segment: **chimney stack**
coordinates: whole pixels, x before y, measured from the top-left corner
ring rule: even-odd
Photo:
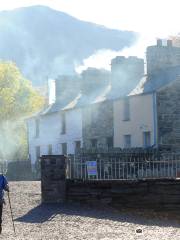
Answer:
[[[168,39],[167,41],[167,45],[168,47],[172,47],[172,40]]]
[[[68,98],[76,94],[78,94],[79,90],[79,78],[75,75],[70,76],[68,75],[60,75],[55,81],[55,94],[56,102],[58,99],[67,98]]]
[[[162,46],[162,39],[157,39],[157,46],[160,47]]]
[[[88,69],[83,71],[81,74],[81,90],[82,94],[89,95],[90,95],[97,91],[98,90],[102,89],[109,84],[110,80],[110,74],[108,71],[94,68],[88,68]]]
[[[178,56],[180,55],[180,48],[178,47],[173,46],[173,41],[169,39],[164,42],[166,43],[162,45],[164,47],[159,47],[157,46],[161,46],[162,41],[161,39],[157,40],[157,45],[155,46],[151,46],[147,47],[146,55],[147,65],[147,74],[150,75],[160,71],[165,70],[168,68],[174,67],[176,66],[180,66],[180,61]]]
[[[128,56],[130,57],[126,58],[123,56],[117,56],[116,58],[112,59],[111,64],[111,72],[112,76],[111,81],[112,91],[115,92],[113,93],[118,92],[122,94],[127,94],[135,88],[135,87],[143,76],[144,74],[144,60],[140,58],[133,56]]]

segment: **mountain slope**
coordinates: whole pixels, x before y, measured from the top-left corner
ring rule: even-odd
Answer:
[[[55,77],[59,74],[73,73],[74,69],[74,65],[82,62],[83,59],[91,55],[98,49],[105,49],[120,50],[131,45],[135,42],[137,35],[133,32],[114,30],[106,28],[102,26],[82,21],[63,13],[44,6],[35,6],[31,7],[21,8],[10,11],[6,11],[0,12],[0,59],[5,60],[11,60],[16,62],[26,77],[30,79],[36,85],[42,84],[46,77]]]

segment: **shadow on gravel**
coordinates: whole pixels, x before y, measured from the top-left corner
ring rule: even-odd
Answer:
[[[103,219],[121,222],[124,223],[131,223],[141,225],[151,226],[168,227],[175,227],[180,228],[180,217],[178,220],[179,213],[174,214],[165,212],[161,212],[159,213],[150,211],[136,210],[135,209],[129,210],[116,210],[112,208],[100,206],[96,207],[92,207],[88,205],[73,203],[69,204],[42,204],[36,207],[23,216],[14,220],[19,222],[34,223],[43,223],[47,221],[50,221],[58,215],[61,215],[63,218],[63,215],[70,216],[89,217],[99,219]]]
[[[16,221],[30,223],[42,223],[47,221],[51,221],[58,213],[59,215],[59,204],[41,204],[36,207],[32,209],[26,214],[23,216],[16,219],[14,220]]]

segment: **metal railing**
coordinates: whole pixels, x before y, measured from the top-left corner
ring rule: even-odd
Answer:
[[[149,158],[143,159],[139,158],[139,159],[131,157],[124,159],[116,157],[106,158],[97,158],[91,159],[88,157],[82,157],[78,158],[75,156],[69,159],[67,166],[67,178],[72,179],[97,180],[129,180],[146,179],[167,178],[171,178],[175,179],[180,177],[180,155],[167,155],[156,159]]]

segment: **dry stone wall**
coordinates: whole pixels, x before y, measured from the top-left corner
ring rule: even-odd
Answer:
[[[111,101],[107,101],[102,103],[96,104],[94,104],[88,107],[83,109],[83,117],[82,115],[83,123],[82,121],[83,127],[83,133],[82,131],[83,139],[83,147],[88,149],[92,148],[92,144],[91,140],[93,139],[97,139],[97,146],[98,148],[107,147],[107,138],[113,138],[113,102]]]
[[[97,205],[102,203],[107,204],[111,206],[122,207],[135,208],[146,208],[161,210],[180,210],[180,180],[166,179],[147,179],[149,180],[125,181],[76,181],[68,180],[67,185],[67,198],[68,202],[75,201]]]

